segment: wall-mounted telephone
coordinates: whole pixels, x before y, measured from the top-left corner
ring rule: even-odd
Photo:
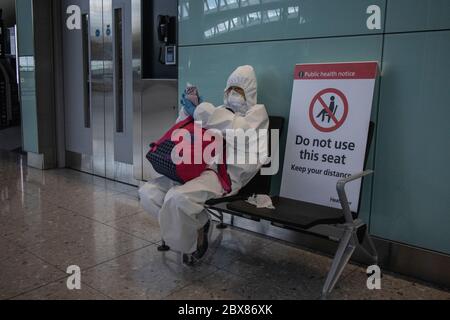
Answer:
[[[158,15],[158,26],[157,30],[158,34],[158,39],[162,45],[160,49],[160,62],[165,65],[175,65],[177,60],[176,53],[176,17],[172,16],[164,15]]]

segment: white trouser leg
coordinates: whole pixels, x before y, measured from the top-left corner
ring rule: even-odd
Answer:
[[[162,206],[164,202],[164,199],[168,191],[169,190],[176,185],[173,181],[165,177],[159,177],[148,182],[143,186],[139,189],[139,193],[140,201],[142,206],[145,210],[159,220],[159,214]]]
[[[203,207],[208,200],[221,197],[224,191],[215,172],[209,171],[205,171],[201,176],[183,185],[175,186],[169,190],[165,197],[159,216],[162,235],[167,244],[173,249],[180,252],[190,254],[197,250],[197,242],[198,232],[207,222],[209,218],[208,214]]]

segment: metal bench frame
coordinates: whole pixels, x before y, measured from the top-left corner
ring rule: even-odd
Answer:
[[[355,219],[352,214],[345,189],[345,186],[349,183],[357,180],[374,173],[372,170],[368,170],[354,175],[345,179],[339,180],[336,187],[345,220],[346,223],[329,225],[330,224],[322,224],[306,229],[293,228],[288,225],[276,223],[271,223],[275,226],[292,230],[299,232],[306,232],[310,234],[326,238],[339,243],[324,285],[322,291],[322,298],[325,299],[332,291],[343,272],[346,266],[357,248],[375,264],[378,264],[378,256],[376,248],[372,239],[368,231],[367,225],[359,218]],[[221,229],[225,227],[224,218],[224,212],[233,216],[233,211],[212,206],[207,206],[206,209],[210,214],[219,219],[220,223],[217,227]],[[247,216],[243,215],[244,219]]]

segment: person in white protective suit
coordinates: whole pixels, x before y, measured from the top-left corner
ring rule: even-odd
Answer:
[[[163,176],[150,181],[141,188],[139,192],[142,205],[149,213],[158,216],[163,240],[174,250],[181,252],[199,259],[206,253],[208,242],[207,236],[210,226],[209,216],[203,207],[208,200],[222,197],[225,193],[215,172],[207,170],[199,177],[182,185]],[[257,104],[257,82],[254,70],[251,66],[241,66],[234,71],[229,78],[225,89],[224,106],[216,107],[210,103],[200,103],[197,107],[187,104],[181,109],[179,122],[191,114],[196,121],[202,121],[203,128],[220,130],[225,137],[226,130],[243,129],[268,130],[269,124],[269,119],[265,106]],[[239,164],[227,163],[228,171],[232,184],[232,190],[231,195],[237,194],[259,171],[263,164]],[[250,151],[235,150],[235,153]]]

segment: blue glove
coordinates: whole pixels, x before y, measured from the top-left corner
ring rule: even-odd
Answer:
[[[185,93],[183,93],[181,103],[183,106],[185,110],[188,115],[193,116],[196,108],[198,106],[196,106],[188,99],[187,98]],[[199,97],[199,103],[202,103],[203,101],[201,97]]]

